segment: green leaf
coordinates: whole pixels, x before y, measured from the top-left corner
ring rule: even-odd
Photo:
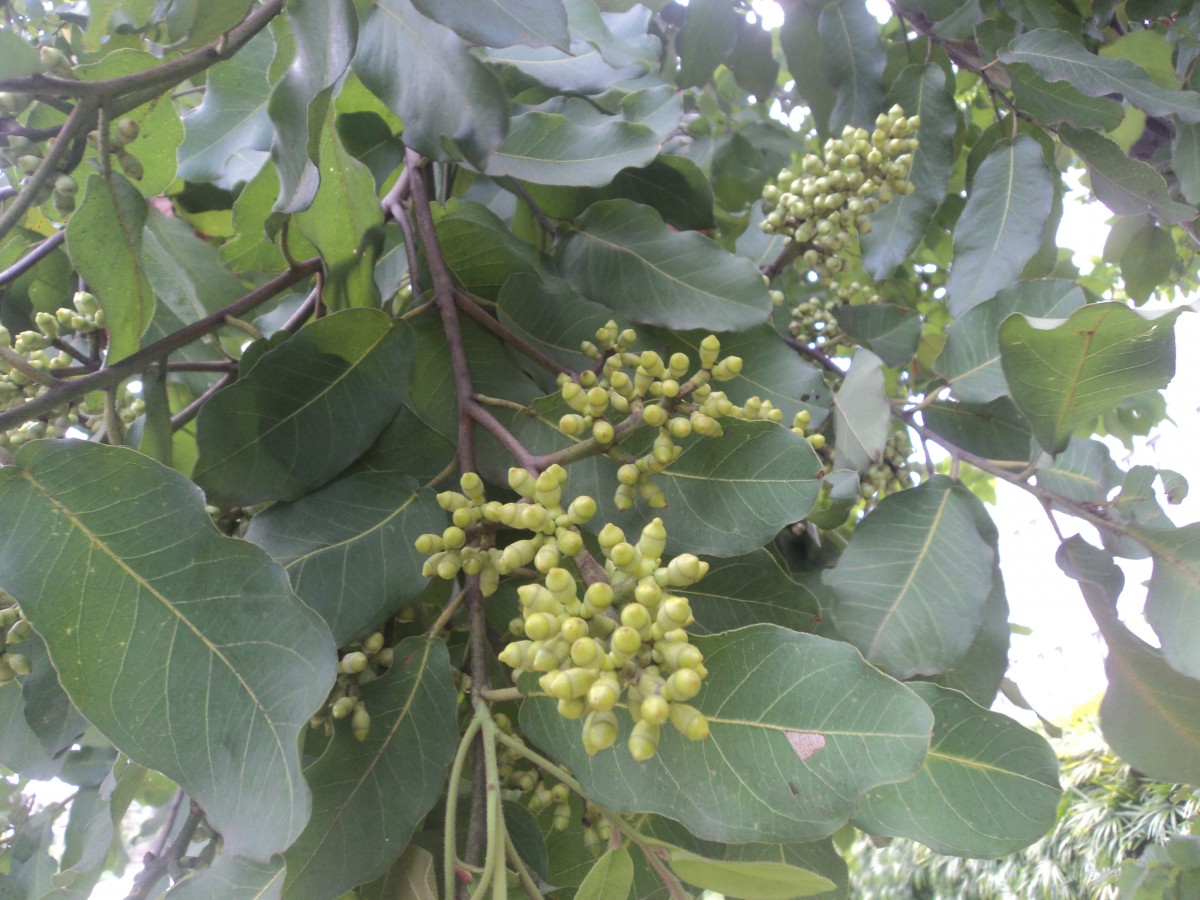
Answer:
[[[871,129],[882,106],[883,94],[882,77],[886,58],[878,36],[879,24],[862,0],[835,0],[823,7],[818,17],[819,47],[820,58],[828,80],[834,91],[835,101],[829,120],[829,131],[839,135],[845,125]]]
[[[664,155],[642,168],[628,168],[617,174],[600,199],[622,197],[654,208],[667,224],[679,230],[705,230],[713,228],[715,223],[713,212],[714,199],[712,189],[706,176],[694,162],[684,157]]]
[[[455,159],[451,145],[477,167],[483,168],[490,152],[501,142],[508,127],[509,104],[495,76],[470,53],[462,40],[452,31],[424,17],[414,9],[409,0],[376,0],[362,18],[358,47],[352,66],[365,86],[405,122],[404,137],[406,145],[433,159]]]
[[[155,296],[143,266],[142,251],[143,231],[148,209],[145,199],[124,176],[113,171],[107,179],[98,174],[89,175],[78,208],[71,217],[66,228],[68,253],[80,276],[85,280],[104,310],[109,337],[107,363],[115,363],[135,352],[155,310]]]
[[[513,118],[508,135],[489,157],[486,171],[493,176],[510,176],[539,184],[602,186],[608,184],[622,168],[647,166],[658,154],[660,138],[651,128],[599,112],[582,100],[569,101],[576,107],[564,115],[556,112],[530,111]]]
[[[26,720],[25,707],[20,686],[15,681],[0,686],[0,766],[25,778],[41,780],[50,780],[61,772],[65,760],[52,758]]]
[[[353,307],[378,307],[379,294],[374,278],[374,269],[382,244],[383,214],[375,190],[375,181],[367,167],[347,153],[334,125],[334,112],[329,106],[319,132],[320,138],[319,156],[320,184],[308,209],[295,215],[294,220],[301,233],[318,248],[327,274],[327,278],[323,300],[331,310]]]
[[[985,603],[982,622],[971,645],[961,659],[945,672],[929,680],[944,687],[959,691],[984,708],[989,708],[994,701],[1008,670],[1008,654],[1012,631],[1008,620],[1009,608],[998,562],[994,570],[991,590]]]
[[[24,713],[26,722],[52,757],[57,757],[69,750],[86,730],[88,723],[75,708],[63,688],[51,662],[44,641],[34,632],[21,641],[17,650],[31,662],[31,672],[21,680],[21,689],[24,700]]]
[[[676,39],[676,48],[681,61],[676,80],[680,88],[700,87],[708,82],[717,66],[725,61],[733,51],[736,43],[739,17],[731,4],[722,0],[695,0],[687,6],[686,23]]]
[[[889,366],[900,366],[910,362],[917,351],[921,336],[922,320],[916,310],[890,304],[875,303],[854,305],[843,304],[834,308],[834,315],[839,325],[852,337],[864,343]]]
[[[1068,499],[1091,503],[1102,504],[1106,502],[1113,488],[1121,483],[1121,471],[1112,460],[1107,446],[1099,441],[1072,437],[1065,449],[1056,455],[1050,465],[1039,467],[1036,475],[1038,485]]]
[[[1142,67],[1126,59],[1109,59],[1091,53],[1069,34],[1060,30],[1043,28],[1027,32],[1015,38],[1007,48],[997,55],[1003,63],[1019,62],[1028,64],[1041,76],[1051,82],[1066,81],[1086,95],[1097,98],[1117,93],[1132,105],[1153,116],[1177,116],[1183,122],[1200,122],[1200,98],[1192,92],[1169,90],[1158,86]]]
[[[501,218],[482,204],[467,201],[455,204],[451,211],[436,223],[436,233],[447,265],[457,281],[470,292],[491,300],[497,299],[509,278],[518,274],[542,278],[542,267],[537,252],[532,246],[516,237]]]
[[[789,4],[784,7],[784,22],[778,34],[789,71],[795,82],[797,95],[811,108],[814,122],[822,134],[829,134],[829,119],[836,101],[822,54],[823,43],[818,27],[819,9],[813,4]]]
[[[1038,250],[1051,208],[1054,190],[1054,182],[1038,142],[1027,135],[1020,135],[1014,140],[999,140],[977,171],[964,209],[955,228],[952,268],[946,286],[949,310],[956,317],[994,296],[1000,290],[1016,280],[1022,269]]]
[[[215,40],[243,20],[252,5],[250,0],[181,0],[171,4],[166,11],[167,34],[173,49],[180,50],[197,47]]]
[[[379,876],[394,862],[398,849],[407,845],[418,825],[437,801],[457,744],[456,699],[445,642],[413,636],[395,646],[395,664],[382,677],[362,686],[362,697],[372,721],[366,740],[357,740],[344,720],[323,753],[304,773],[313,791],[313,813],[307,828],[287,852],[287,896],[292,899],[337,897],[355,885]]]
[[[189,181],[222,181],[232,156],[246,150],[267,151],[271,147],[273,131],[268,111],[271,89],[268,72],[275,50],[275,43],[269,29],[264,29],[234,56],[214,66],[208,71],[204,98],[200,105],[184,119],[185,136],[178,155],[178,176]]]
[[[41,73],[43,68],[37,52],[32,45],[12,30],[0,30],[0,81]]]
[[[994,551],[979,534],[972,500],[964,488],[944,476],[935,476],[921,486],[886,496],[858,525],[836,565],[825,572],[824,581],[834,591],[830,619],[840,635],[861,650],[866,660],[899,678],[944,673],[964,655],[979,629],[992,580]]]
[[[425,558],[413,548],[414,536],[429,532],[440,533],[446,523],[445,513],[437,504],[435,493],[410,477],[391,473],[365,472],[336,480],[325,487],[294,502],[275,504],[252,519],[245,538],[261,546],[287,571],[295,592],[325,619],[339,647],[361,637],[420,595],[428,580],[420,574]]]
[[[668,863],[678,876],[692,885],[720,893],[727,897],[748,900],[787,900],[824,893],[834,888],[834,882],[816,873],[781,862],[719,860],[707,858],[673,846],[668,852]]]
[[[1009,398],[1002,397],[983,405],[962,404],[949,401],[936,401],[922,411],[922,417],[926,426],[955,446],[989,460],[1022,468],[1029,463],[1031,456],[1031,435],[1028,424]]]
[[[1200,204],[1200,124],[1181,124],[1176,126],[1172,145],[1171,168],[1179,181],[1180,190],[1186,200],[1193,205]]]
[[[197,422],[199,455],[193,476],[214,505],[246,505],[269,499],[294,500],[327,482],[366,450],[399,409],[407,392],[414,353],[412,332],[406,324],[392,321],[379,310],[356,309],[339,312],[311,322],[289,340],[264,354],[250,373],[215,395],[202,409]]]
[[[1133,536],[1150,550],[1154,560],[1152,576],[1149,582],[1145,611],[1147,620],[1161,641],[1163,658],[1178,672],[1192,678],[1200,678],[1200,619],[1197,615],[1200,603],[1200,523],[1172,530],[1132,529]]]
[[[1119,125],[1124,117],[1124,109],[1120,102],[1105,96],[1091,97],[1081,92],[1066,81],[1050,82],[1040,77],[1032,67],[1022,63],[1012,62],[1007,68],[1018,107],[1043,125],[1052,126],[1066,123],[1078,128],[1111,131]]]
[[[711,634],[759,623],[772,623],[800,632],[814,632],[821,610],[819,599],[809,586],[793,580],[768,550],[760,548],[740,556],[708,560],[710,569],[699,584],[678,590],[689,598],[696,621],[690,628],[692,634]]]
[[[932,708],[935,719],[932,742],[922,770],[912,780],[876,788],[867,794],[854,820],[857,826],[873,834],[914,838],[939,853],[967,857],[997,857],[1019,850],[1043,836],[1054,824],[1061,795],[1056,754],[1045,739],[1006,716],[983,709],[958,692],[931,684],[914,683],[909,686]]]
[[[758,270],[748,259],[734,256],[703,235],[670,231],[653,209],[624,199],[594,203],[577,221],[572,231],[558,246],[557,260],[563,274],[577,291],[635,321],[678,329],[701,328],[717,331],[742,330],[766,322],[772,307]]]
[[[276,133],[270,150],[282,183],[275,209],[284,212],[294,212],[305,208],[312,202],[320,177],[314,164],[320,159],[322,130],[332,124],[326,115],[334,88],[349,68],[357,40],[358,20],[352,0],[294,0],[287,5],[286,14],[295,46],[292,62],[272,93],[268,109]]]
[[[369,884],[359,885],[356,896],[362,900],[397,900],[398,895],[407,900],[437,900],[437,865],[432,853],[412,842],[389,870]]]
[[[775,87],[779,71],[779,64],[772,56],[772,34],[758,24],[751,23],[740,17],[737,21],[737,39],[732,53],[726,63],[740,87],[754,95],[758,102],[768,102]]]
[[[568,50],[570,40],[567,28],[567,16],[561,0],[487,0],[481,3],[465,5],[457,0],[414,0],[413,6],[425,16],[453,30],[470,43],[490,47],[505,47],[515,45],[535,47],[549,45],[564,51]]]
[[[224,900],[278,900],[282,895],[283,873],[281,858],[277,856],[266,862],[258,861],[242,856],[220,854],[209,867],[202,868],[181,880],[164,895],[169,900],[210,900],[215,897],[220,897]]]
[[[633,863],[628,850],[622,847],[608,849],[595,863],[579,886],[574,900],[626,900],[633,886],[634,874]]]
[[[1002,365],[1014,400],[1030,422],[1035,437],[1046,451],[1056,453],[1065,448],[1075,428],[1106,412],[1122,400],[1141,392],[1165,387],[1175,372],[1173,323],[1182,308],[1155,314],[1135,311],[1120,303],[1105,302],[1087,305],[1073,312],[1068,319],[1043,319],[1011,314],[998,331]]]
[[[1124,281],[1127,295],[1139,305],[1149,299],[1159,285],[1169,280],[1176,258],[1176,247],[1169,231],[1148,222],[1132,239],[1120,260],[1122,277]]]
[[[945,347],[935,363],[935,370],[948,381],[955,397],[964,402],[983,403],[998,399],[1008,394],[1008,387],[1000,362],[1000,352],[997,331],[1001,323],[1013,313],[1042,317],[1058,317],[1068,315],[1087,302],[1082,289],[1073,282],[1062,279],[1048,279],[1029,282],[1022,281],[1003,289],[993,298],[971,309],[947,328]]]
[[[1109,648],[1105,663],[1108,687],[1100,708],[1101,726],[1105,739],[1118,754],[1146,777],[1169,783],[1200,784],[1200,681],[1184,676],[1168,665],[1161,653],[1132,634],[1116,616],[1116,602],[1124,583],[1124,575],[1107,553],[1089,545],[1077,535],[1064,542],[1057,554],[1058,565],[1067,575],[1080,583],[1081,590]]]
[[[0,524],[0,588],[14,596],[45,641],[62,683],[75,706],[123,753],[173,779],[204,808],[208,820],[223,837],[224,852],[264,860],[292,843],[309,817],[309,794],[301,775],[297,740],[309,717],[324,700],[335,673],[334,645],[324,623],[293,594],[283,571],[259,548],[218,534],[195,487],[180,474],[127,449],[74,441],[38,441],[21,448],[16,465],[0,469],[0,504],[15,514]],[[164,698],[148,716],[146,696]],[[89,638],[87,653],[78,652],[81,635]],[[98,585],[105,602],[95,603]]]
[[[882,280],[891,274],[920,244],[946,191],[955,159],[953,143],[957,128],[958,112],[945,71],[934,62],[923,66],[911,65],[902,70],[889,90],[889,100],[902,106],[908,116],[921,115],[916,137],[920,143],[920,152],[914,155],[909,179],[916,189],[913,193],[896,197],[871,216],[872,230],[860,236],[864,268],[875,280]]]
[[[1129,158],[1116,143],[1093,131],[1063,125],[1058,131],[1060,137],[1087,165],[1093,189],[1098,199],[1115,212],[1124,215],[1141,215],[1152,213],[1166,222],[1174,224],[1191,220],[1197,216],[1196,208],[1170,200],[1166,182],[1154,168],[1145,162]]]
[[[520,709],[522,732],[568,766],[595,802],[619,812],[656,812],[684,823],[696,836],[713,841],[797,841],[818,839],[836,831],[856,809],[861,794],[875,786],[908,778],[922,765],[933,721],[927,706],[917,696],[864,662],[847,644],[764,624],[695,640],[710,672],[703,692],[691,703],[709,719],[710,737],[695,743],[664,726],[657,755],[644,763],[633,760],[622,743],[589,757],[581,745],[581,722],[565,720],[557,711],[555,701],[539,693],[528,694]],[[631,720],[619,706],[621,736],[630,734]]]
[[[835,467],[863,471],[880,459],[890,432],[891,408],[886,394],[882,361],[868,350],[857,348],[850,367],[834,398],[833,409],[835,440]]]

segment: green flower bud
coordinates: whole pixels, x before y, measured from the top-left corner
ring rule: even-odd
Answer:
[[[642,641],[641,637],[635,629],[622,625],[614,630],[610,638],[610,645],[613,651],[625,657],[632,657],[641,649]]]
[[[594,755],[598,752],[611,746],[616,740],[618,736],[618,725],[616,717],[612,712],[604,710],[593,710],[584,721],[582,740],[585,751],[590,755]]]
[[[671,703],[669,713],[671,722],[678,732],[690,740],[697,741],[707,738],[709,734],[709,725],[705,716],[693,707],[680,703]]]
[[[635,760],[640,761],[648,760],[656,754],[660,736],[660,725],[644,718],[636,723],[628,741],[628,749]]]
[[[682,668],[674,672],[669,676],[663,689],[663,695],[673,702],[686,701],[691,699],[699,693],[702,685],[702,680],[697,672],[692,668]]]
[[[613,426],[608,422],[604,420],[598,420],[593,424],[592,431],[593,436],[599,444],[606,445],[612,443],[615,438],[615,432]]]
[[[533,642],[528,640],[510,642],[497,657],[500,661],[511,668],[517,668],[524,667],[527,654],[531,650]]]
[[[655,427],[659,427],[665,424],[669,418],[669,414],[666,409],[657,404],[649,404],[643,410],[643,421],[648,425]]]
[[[640,713],[642,720],[647,720],[656,725],[661,725],[667,721],[671,713],[671,704],[660,695],[654,694],[643,698],[640,707]]]
[[[559,552],[563,555],[569,557],[575,557],[583,548],[583,540],[578,532],[570,529],[559,529],[556,533],[556,539]]]
[[[333,703],[330,709],[330,714],[334,719],[339,720],[347,717],[354,711],[357,705],[357,701],[354,697],[348,696],[343,696]]]
[[[344,673],[349,674],[357,674],[366,670],[369,665],[369,660],[365,653],[358,651],[353,651],[343,656],[339,662],[339,670]]]
[[[612,604],[614,597],[614,593],[611,585],[607,582],[599,581],[589,585],[584,596],[585,601],[589,603],[598,610],[602,610],[608,608]]]
[[[366,740],[370,730],[370,716],[365,706],[360,701],[352,713],[351,724],[352,732],[356,740],[361,742]]]
[[[528,637],[535,641],[544,641],[557,634],[559,629],[559,621],[552,615],[545,612],[538,612],[526,617],[525,622],[525,630]]]
[[[607,550],[625,541],[625,536],[623,531],[617,526],[611,523],[607,523],[601,530],[597,537],[599,543],[602,549]]]

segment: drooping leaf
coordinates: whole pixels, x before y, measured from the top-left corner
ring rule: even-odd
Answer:
[[[918,246],[945,194],[954,162],[953,143],[957,127],[958,113],[945,71],[934,62],[924,66],[912,65],[902,71],[889,90],[889,100],[902,105],[907,116],[920,115],[920,124],[916,134],[921,152],[915,154],[909,178],[915,189],[913,193],[896,197],[871,216],[872,230],[861,236],[864,269],[879,281],[891,274]]]
[[[497,299],[509,278],[518,274],[541,277],[542,267],[537,253],[533,247],[513,235],[502,219],[486,207],[472,202],[461,202],[436,223],[436,233],[447,265],[457,281],[470,292],[491,300]]]
[[[834,398],[833,411],[835,438],[835,459],[837,467],[863,471],[880,458],[890,432],[891,409],[885,390],[882,361],[868,350],[857,348],[850,369]]]
[[[1121,102],[1105,96],[1093,97],[1081,92],[1066,81],[1051,82],[1044,79],[1025,63],[1012,62],[1006,69],[1012,81],[1012,88],[1019,107],[1044,125],[1051,126],[1067,123],[1076,127],[1110,131],[1116,128],[1125,115]]]
[[[702,693],[691,703],[709,719],[710,736],[704,741],[689,742],[670,727],[663,727],[658,755],[642,763],[632,759],[622,741],[590,758],[582,748],[580,722],[563,719],[554,701],[533,689],[521,705],[520,718],[523,733],[570,767],[591,798],[612,810],[656,812],[683,822],[696,836],[713,841],[809,841],[832,834],[852,814],[862,793],[879,784],[905,779],[921,767],[933,722],[927,706],[916,695],[865,663],[858,653],[844,644],[766,624],[695,639],[710,672]],[[620,735],[628,736],[632,722],[619,707]]]
[[[779,64],[774,58],[772,52],[772,34],[758,24],[740,18],[737,23],[737,37],[733,51],[726,61],[738,84],[760,102],[767,102],[775,86],[779,71]]]
[[[452,31],[418,13],[408,0],[376,0],[361,19],[359,44],[352,66],[362,82],[405,122],[404,137],[406,145],[431,158],[450,159],[456,155],[447,148],[452,145],[475,166],[483,167],[491,150],[502,140],[508,126],[509,104],[495,76],[469,52],[464,42]]]
[[[533,47],[548,45],[566,51],[569,46],[566,11],[561,0],[488,0],[482,3],[465,5],[455,0],[414,0],[414,6],[425,16],[453,30],[466,40],[474,44],[491,47],[506,47],[514,45]]]
[[[346,722],[340,723],[323,754],[304,771],[313,792],[313,813],[307,827],[285,855],[287,862],[286,895],[297,898],[325,898],[338,896],[358,884],[383,874],[438,798],[457,743],[455,689],[450,676],[449,655],[444,641],[412,636],[395,646],[395,662],[386,674],[362,687],[362,698],[372,720],[366,740],[356,740]]]
[[[994,551],[980,535],[966,490],[944,476],[935,476],[921,486],[886,496],[859,524],[836,566],[825,571],[824,582],[834,591],[830,617],[839,634],[859,649],[867,660],[901,679],[920,674],[935,675],[947,670],[965,654],[981,624],[984,605],[991,586]]]
[[[29,660],[32,667],[31,672],[21,680],[21,689],[24,699],[24,713],[26,722],[52,757],[57,757],[71,748],[87,728],[88,723],[74,706],[62,686],[49,657],[44,641],[34,631],[14,649]]]
[[[935,719],[932,742],[922,770],[911,780],[870,790],[855,817],[855,824],[875,835],[903,836],[917,840],[939,853],[971,857],[997,857],[1016,851],[1041,837],[1054,824],[1061,792],[1058,781],[1058,759],[1045,739],[1008,717],[980,707],[956,691],[926,683],[914,683],[909,686],[932,707]]]
[[[1028,464],[1031,456],[1031,435],[1028,424],[1010,400],[1002,397],[983,405],[965,404],[948,401],[935,401],[922,411],[923,420],[927,427],[956,446],[986,459],[1021,468]]]
[[[357,309],[336,313],[311,322],[286,342],[264,354],[247,376],[215,395],[202,409],[197,421],[199,454],[193,477],[215,505],[244,505],[268,499],[294,500],[330,480],[369,447],[404,402],[413,362],[413,334],[405,323],[393,322],[379,310]]]
[[[575,896],[577,900],[626,900],[633,886],[634,876],[634,866],[628,850],[622,847],[607,850],[595,863],[579,886]]]
[[[1140,229],[1133,237],[1121,258],[1121,272],[1127,295],[1139,305],[1149,299],[1158,287],[1169,279],[1176,261],[1177,253],[1175,243],[1168,230],[1147,222],[1147,227]]]
[[[676,40],[676,46],[680,59],[680,66],[677,76],[677,82],[680,88],[698,87],[708,82],[717,66],[726,60],[733,51],[737,38],[737,27],[739,18],[733,6],[723,0],[696,0],[688,5],[686,21]]]
[[[821,612],[820,601],[810,586],[794,581],[767,550],[760,548],[744,555],[725,559],[716,558],[709,561],[709,571],[698,584],[678,590],[689,598],[696,621],[689,629],[692,634],[711,634],[759,623],[777,624],[798,632],[813,632]]]
[[[1190,92],[1165,89],[1156,84],[1146,70],[1130,60],[1105,58],[1087,51],[1080,42],[1065,32],[1055,29],[1039,28],[1018,36],[998,56],[1003,63],[1019,62],[1028,64],[1042,77],[1051,82],[1066,81],[1086,95],[1097,98],[1117,93],[1132,105],[1154,116],[1177,115],[1182,122],[1200,122],[1200,99]]]
[[[1106,502],[1113,488],[1121,483],[1121,472],[1112,459],[1108,447],[1099,441],[1072,437],[1065,449],[1057,454],[1049,465],[1039,467],[1036,475],[1038,485],[1068,499],[1098,504]]]
[[[142,255],[143,229],[149,209],[144,198],[124,176],[112,171],[107,179],[98,174],[89,174],[79,206],[67,224],[67,249],[72,262],[103,308],[109,335],[108,362],[113,364],[137,351],[142,335],[154,315],[155,297],[145,270]]]
[[[1137,312],[1120,303],[1107,302],[1088,305],[1074,311],[1067,320],[1034,318],[1013,314],[1003,322],[998,333],[1002,366],[1013,398],[1031,424],[1035,436],[1044,449],[1055,454],[1065,448],[1075,427],[1100,415],[1125,398],[1144,391],[1165,387],[1174,373],[1174,347],[1173,324],[1182,308],[1157,314]]]
[[[678,876],[690,884],[722,894],[727,897],[748,900],[786,900],[825,893],[835,886],[833,882],[819,874],[782,862],[726,860],[710,859],[673,846],[668,851],[668,863]]]
[[[713,331],[741,330],[763,323],[770,314],[771,303],[758,271],[748,259],[731,255],[709,239],[698,234],[671,232],[653,209],[624,199],[594,203],[576,222],[572,233],[559,244],[557,260],[565,278],[583,295],[612,308],[633,321],[679,329],[704,328]]]
[[[436,868],[436,862],[431,852],[412,842],[393,866],[381,876],[373,881],[358,887],[357,896],[362,900],[395,900],[398,894],[408,900],[438,900]]]
[[[215,40],[242,21],[253,4],[250,0],[184,0],[170,4],[165,17],[168,38],[174,49],[189,49]]]
[[[881,110],[883,95],[882,77],[885,60],[878,34],[878,22],[867,8],[864,0],[835,0],[823,7],[818,17],[819,49],[821,61],[835,96],[835,102],[829,119],[829,130],[838,135],[846,125],[870,128]]]
[[[245,538],[264,548],[287,571],[295,592],[325,619],[339,647],[359,638],[419,596],[428,581],[420,573],[425,559],[413,546],[414,536],[428,532],[439,533],[445,526],[445,513],[438,505],[433,491],[407,476],[392,473],[364,472],[338,480],[292,503],[278,503],[253,518]]]
[[[834,308],[834,316],[844,331],[856,339],[867,344],[874,353],[890,366],[899,366],[909,362],[916,353],[921,338],[922,320],[916,310],[890,304],[877,303],[873,304],[844,304]]]
[[[994,296],[1001,289],[1016,281],[1022,269],[1038,250],[1053,198],[1053,179],[1046,165],[1041,146],[1032,137],[1021,135],[1015,139],[998,141],[975,174],[966,205],[955,228],[952,268],[946,286],[950,311],[957,317]]]
[[[1200,555],[1197,543],[1200,538],[1200,525],[1194,524],[1172,530],[1156,530],[1137,528],[1132,535],[1149,549],[1154,559],[1153,573],[1149,582],[1145,613],[1147,620],[1161,641],[1163,658],[1178,672],[1194,679],[1200,678],[1200,616]]]
[[[291,844],[309,817],[309,795],[301,774],[297,740],[309,717],[323,701],[335,675],[334,645],[324,623],[294,596],[283,571],[259,548],[220,536],[205,511],[200,493],[183,476],[128,449],[74,441],[39,441],[22,448],[15,465],[0,470],[0,502],[15,514],[0,524],[0,588],[14,596],[45,641],[62,684],[76,707],[125,754],[177,781],[203,807],[210,823],[223,835],[224,852],[264,860]],[[81,637],[88,636],[87,653],[78,650]],[[161,698],[149,711],[146,696]]]

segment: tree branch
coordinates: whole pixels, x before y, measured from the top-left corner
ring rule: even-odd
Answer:
[[[567,375],[575,379],[577,373],[511,330],[479,307],[470,296],[461,291],[456,291],[455,296],[459,308],[473,320],[485,327],[503,341],[516,349],[550,372]]]
[[[5,285],[19,277],[30,269],[64,243],[66,235],[64,231],[59,231],[37,243],[24,257],[15,262],[6,269],[0,272],[0,285]]]

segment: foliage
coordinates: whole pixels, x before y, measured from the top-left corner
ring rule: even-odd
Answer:
[[[1007,668],[1008,610],[996,528],[984,503],[998,478],[1034,494],[1063,536],[1057,562],[1078,584],[1111,653],[1099,727],[1124,763],[1159,782],[1200,782],[1196,525],[1176,528],[1161,506],[1186,494],[1184,476],[1139,465],[1124,472],[1094,436],[1143,434],[1163,417],[1180,303],[1149,311],[1195,286],[1200,170],[1200,11],[1192,3],[897,0],[881,24],[860,0],[787,0],[778,28],[733,0],[507,0],[467,6],[454,0],[103,0],[1,3],[0,59],[0,762],[5,768],[0,894],[85,897],[105,872],[123,868],[126,812],[148,807],[153,834],[131,896],[309,898],[411,896],[684,897],[708,888],[736,897],[846,896],[849,876],[832,838],[845,827],[916,840],[949,858],[990,858],[1028,847],[1055,825],[1061,793],[1056,755],[1042,737],[990,709]],[[1082,274],[1055,242],[1069,175],[1114,213],[1104,259]],[[1138,896],[1185,896],[1197,867],[1186,836],[1122,876]],[[1114,613],[1124,582],[1114,557],[1154,559],[1146,611],[1163,649],[1136,639]],[[79,788],[67,801],[33,812],[21,797],[28,780],[58,777]],[[1102,547],[1072,536],[1071,521],[1097,527]]]

